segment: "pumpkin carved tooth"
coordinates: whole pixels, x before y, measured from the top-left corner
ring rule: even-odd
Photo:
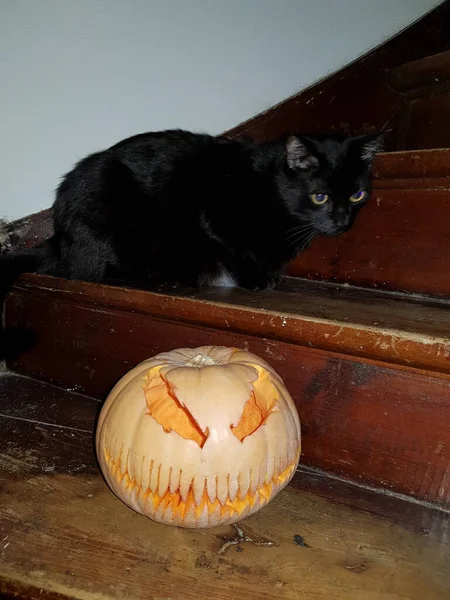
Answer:
[[[254,496],[258,487],[259,475],[259,465],[257,465],[252,469],[250,473],[250,484],[248,493],[250,496]]]
[[[159,472],[158,493],[161,494],[165,493],[168,488],[169,488],[170,476],[171,467],[169,468],[165,467],[161,464]]]
[[[180,483],[181,471],[178,469],[171,469],[170,484],[170,490],[172,494],[180,488]]]
[[[239,474],[238,478],[239,484],[239,490],[238,495],[240,499],[244,498],[247,494],[250,486],[250,473],[247,469],[243,469]]]
[[[153,464],[152,466],[152,470],[150,480],[150,491],[154,493],[157,493],[159,486],[159,472],[161,468],[161,464]]]
[[[207,499],[206,484],[206,478],[202,484],[200,477],[191,488],[193,492],[195,505],[198,506],[205,502],[206,497]]]
[[[97,428],[96,445],[100,466],[111,489],[131,508],[159,522],[185,527],[210,527],[235,522],[255,512],[270,501],[290,480],[296,468],[300,453],[300,425],[294,405],[279,376],[261,359],[245,351],[210,346],[206,348],[176,350],[145,361],[123,377],[110,394],[102,409]]]
[[[217,498],[221,504],[221,506],[225,504],[229,494],[228,493],[228,479],[226,475],[225,477],[223,477],[219,478],[218,482],[217,491]]]
[[[215,502],[214,501],[217,497],[217,484],[216,479],[215,477],[211,477],[206,479],[206,487],[208,498],[211,503]]]
[[[179,492],[183,502],[186,502],[188,494],[192,487],[193,482],[192,478],[191,480],[185,478],[180,485]]]
[[[269,457],[269,458],[267,462],[267,467],[265,471],[265,473],[263,473],[264,478],[263,479],[263,483],[267,483],[272,480],[274,473],[274,462],[273,457]],[[293,463],[293,460],[289,461]]]

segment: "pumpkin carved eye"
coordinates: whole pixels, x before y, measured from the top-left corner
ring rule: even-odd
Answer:
[[[261,372],[258,380],[254,382],[253,386],[254,390],[244,407],[244,410],[241,419],[236,427],[232,426],[230,427],[233,434],[242,442],[247,437],[252,434],[264,424],[272,412],[275,412],[278,398],[278,393],[269,379],[267,372]]]
[[[204,445],[208,436],[208,429],[204,433],[187,408],[180,403],[166,378],[160,372],[156,372],[149,376],[144,391],[147,402],[148,412],[163,428],[166,433],[174,431],[183,438],[194,441],[202,448]]]

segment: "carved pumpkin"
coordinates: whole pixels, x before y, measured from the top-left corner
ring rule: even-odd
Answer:
[[[262,508],[289,482],[296,468],[300,453],[300,422],[293,402],[281,379],[267,363],[249,352],[231,348],[209,346],[192,349],[181,349],[161,354],[143,362],[126,374],[111,391],[102,409],[97,427],[96,444],[100,466],[110,488],[128,506],[156,521],[183,527],[209,527],[238,521]]]

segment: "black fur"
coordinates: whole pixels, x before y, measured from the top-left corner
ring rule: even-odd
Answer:
[[[181,131],[167,131],[137,135],[82,160],[67,174],[58,188],[54,205],[54,236],[38,249],[6,255],[0,259],[1,293],[6,294],[14,279],[20,272],[31,271],[90,281],[115,280],[125,283],[150,286],[161,283],[182,284],[193,286],[222,284],[227,281],[248,289],[270,289],[279,282],[284,266],[317,235],[339,235],[349,228],[365,200],[356,204],[349,201],[350,196],[360,190],[370,192],[370,170],[373,156],[380,148],[381,137],[377,135],[349,138],[341,136],[292,136],[278,143],[259,145]],[[312,194],[328,194],[328,201],[319,206],[311,201]]]

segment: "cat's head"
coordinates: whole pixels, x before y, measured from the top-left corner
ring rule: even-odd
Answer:
[[[284,161],[278,181],[281,193],[291,213],[301,221],[310,226],[317,233],[328,236],[338,236],[350,228],[358,212],[368,201],[371,190],[371,169],[374,156],[383,149],[384,134],[374,134],[355,137],[348,137],[340,135],[320,136],[291,136],[286,140],[284,150]]]

